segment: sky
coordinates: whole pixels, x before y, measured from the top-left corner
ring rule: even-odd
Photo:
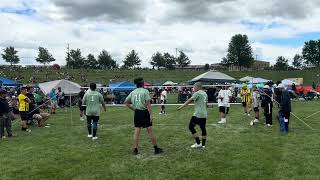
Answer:
[[[21,64],[36,64],[35,59],[39,45],[46,48],[55,56],[57,64],[65,64],[66,47],[68,43],[71,49],[80,48],[84,57],[91,53],[96,56],[104,49],[108,51],[120,65],[127,54],[134,48],[141,58],[143,67],[150,67],[149,62],[155,52],[168,52],[175,55],[176,49],[184,51],[189,57],[193,64],[219,63],[227,53],[228,44],[232,36],[236,34],[247,34],[253,50],[254,56],[261,60],[269,61],[273,64],[278,56],[284,56],[291,62],[294,55],[301,52],[305,41],[320,39],[320,1],[316,0],[211,0],[69,0],[0,0],[0,48],[3,49],[8,46],[13,46],[19,51],[18,55],[21,59]],[[4,60],[0,59],[0,64],[4,64]]]

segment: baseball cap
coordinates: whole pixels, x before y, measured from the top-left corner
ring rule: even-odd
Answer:
[[[281,82],[277,87],[278,88],[284,88],[284,86]]]

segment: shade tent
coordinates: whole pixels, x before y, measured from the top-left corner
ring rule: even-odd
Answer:
[[[261,78],[257,77],[259,78],[254,78],[249,81],[249,83],[257,84],[262,83],[266,83],[270,81],[270,80],[265,79]]]
[[[281,83],[285,86],[291,86],[292,84],[299,85],[299,84],[293,81],[286,79],[282,80]]]
[[[198,82],[202,82],[219,83],[226,83],[238,81],[236,79],[226,74],[216,71],[209,71],[207,72],[202,74],[194,78],[190,81],[189,82],[193,83]]]
[[[134,90],[135,88],[136,90],[136,85],[132,83],[128,82],[115,82],[110,84],[109,85],[109,86],[112,92],[130,92]]]
[[[147,82],[144,82],[144,86],[152,86],[152,84]]]
[[[0,85],[3,86],[12,86],[10,87],[17,86],[21,86],[24,84],[20,83],[16,82],[17,81],[12,80],[2,77],[0,77]]]
[[[167,86],[174,85],[178,85],[178,83],[174,83],[173,81],[167,81],[162,85]]]
[[[239,80],[243,82],[248,82],[253,79],[255,78],[253,77],[247,76],[245,77],[244,77],[240,79]]]
[[[41,83],[38,85],[41,90],[44,94],[48,94],[54,87],[54,89],[58,89],[58,87],[61,87],[62,90],[67,96],[74,95],[78,94],[80,91],[81,86],[78,84],[74,82],[66,80],[54,80],[56,81],[44,82],[46,83]]]

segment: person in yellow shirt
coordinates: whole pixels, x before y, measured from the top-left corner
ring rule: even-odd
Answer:
[[[19,105],[19,111],[21,118],[21,129],[22,131],[31,132],[30,128],[29,130],[27,124],[27,123],[30,118],[29,111],[29,103],[32,101],[26,96],[27,92],[27,88],[26,87],[22,87],[21,90],[21,92],[18,97]]]
[[[243,84],[242,87],[241,91],[240,89],[240,94],[242,99],[242,103],[243,107],[244,115],[246,115],[250,116],[251,106],[250,108],[251,102],[251,93],[250,89],[248,89],[246,84]]]

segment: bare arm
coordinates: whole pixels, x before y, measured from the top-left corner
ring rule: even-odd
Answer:
[[[184,103],[185,104],[178,108],[178,110],[184,109],[183,108],[190,104],[193,100],[194,99],[190,98]]]
[[[106,113],[106,108],[103,96],[101,94],[100,100],[103,108]]]
[[[146,100],[147,109],[150,115],[150,119],[152,122],[153,118],[152,113],[152,108],[150,100],[148,100],[147,102]]]
[[[130,102],[126,101],[125,104],[130,110],[135,111],[134,107],[132,106]]]

